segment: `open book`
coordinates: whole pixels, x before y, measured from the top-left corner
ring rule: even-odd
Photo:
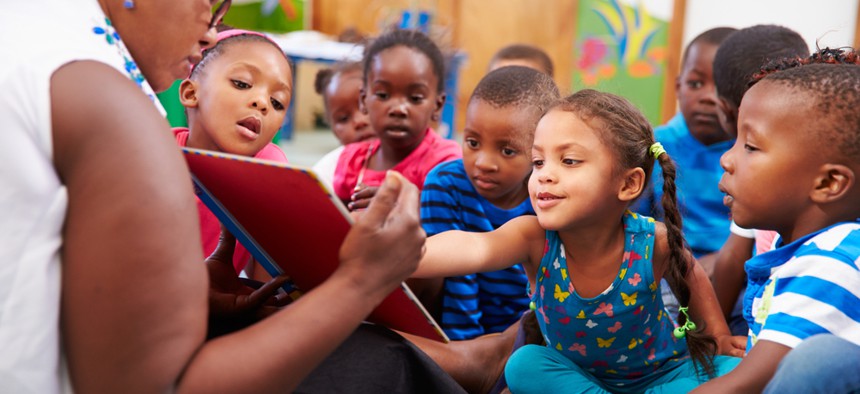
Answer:
[[[334,194],[323,185],[311,170],[286,164],[209,151],[183,148],[183,152],[191,172],[196,194],[271,275],[288,274],[300,291],[308,292],[331,276],[339,265],[339,249],[351,226],[352,222],[347,210]],[[448,343],[448,338],[406,285],[401,283],[369,316],[369,321],[397,330]]]

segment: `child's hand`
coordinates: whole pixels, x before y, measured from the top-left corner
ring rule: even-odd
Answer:
[[[351,201],[348,205],[348,209],[351,211],[366,209],[370,203],[372,199],[376,194],[378,190],[378,187],[371,187],[362,183],[357,186],[355,191],[351,197]]]
[[[744,357],[746,347],[747,337],[743,336],[722,335],[715,338],[717,345],[717,354],[739,357]]]
[[[232,264],[232,260],[236,242],[235,237],[222,227],[219,243],[214,252],[205,261],[210,279],[209,302],[210,316],[214,318],[235,318],[242,317],[260,319],[270,315],[291,301],[290,297],[286,294],[276,295],[278,290],[289,278],[284,275],[273,278],[256,290],[243,284],[236,274]]]

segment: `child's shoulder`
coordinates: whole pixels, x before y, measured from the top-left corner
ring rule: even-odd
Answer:
[[[272,143],[268,143],[267,145],[262,148],[254,157],[260,159],[274,161],[282,163],[286,163],[288,162],[285,154],[282,149],[278,146]]]
[[[465,168],[462,159],[457,159],[448,161],[437,164],[428,174],[427,181],[436,178],[442,180],[451,180],[451,177],[466,177]]]
[[[857,261],[860,256],[860,222],[855,221],[837,224],[826,229],[811,237],[800,245],[797,250],[793,253],[794,257],[798,257],[814,255],[823,255],[841,260],[853,265],[854,269],[858,269]]]
[[[446,161],[462,158],[462,149],[460,145],[457,141],[446,138],[440,135],[434,130],[431,128],[425,137],[425,141],[430,141],[430,150],[432,151],[433,155],[445,161]]]

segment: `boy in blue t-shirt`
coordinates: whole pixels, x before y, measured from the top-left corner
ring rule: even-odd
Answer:
[[[720,185],[735,222],[742,227],[777,231],[780,237],[776,250],[756,256],[747,262],[748,286],[744,299],[744,315],[750,326],[748,354],[735,370],[700,387],[700,392],[761,392],[771,379],[784,357],[804,340],[822,333],[838,339],[856,355],[860,350],[860,211],[860,187],[857,183],[860,166],[860,59],[854,52],[839,54],[852,64],[811,64],[771,73],[746,92],[739,113],[737,142],[720,160],[725,172]],[[807,382],[807,387],[792,387],[801,392],[814,387],[825,392],[845,392],[858,389],[857,364],[840,364],[842,379]],[[807,366],[810,371],[820,368],[813,360]],[[812,353],[822,361],[831,356]]]
[[[559,92],[551,77],[528,67],[508,66],[490,72],[478,83],[467,107],[462,159],[438,165],[427,176],[421,196],[421,215],[423,227],[429,236],[450,230],[482,232],[494,230],[513,218],[535,213],[528,198],[527,181],[532,169],[531,146],[536,126],[540,118],[559,97]],[[501,332],[516,322],[528,307],[528,280],[521,266],[516,266],[501,271],[446,278],[436,305],[427,305],[449,337],[454,340],[471,339],[484,334]]]
[[[684,225],[684,237],[695,255],[700,261],[709,259],[708,255],[719,250],[729,234],[729,211],[722,203],[722,195],[716,187],[723,172],[719,164],[719,157],[733,145],[733,140],[723,129],[718,119],[716,91],[712,74],[712,65],[718,46],[737,29],[722,27],[705,31],[693,39],[685,49],[680,76],[675,80],[680,112],[667,123],[654,129],[655,139],[662,144],[676,162],[678,170],[676,180],[678,198]],[[644,215],[659,218],[663,216],[661,203],[663,178],[659,166],[655,166],[653,186],[639,200],[633,209]]]

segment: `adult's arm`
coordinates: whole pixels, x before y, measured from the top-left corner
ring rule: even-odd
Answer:
[[[341,266],[332,278],[283,311],[250,328],[204,343],[207,315],[207,278],[201,255],[197,214],[187,169],[172,140],[168,125],[136,85],[107,65],[84,61],[69,64],[57,70],[50,81],[56,168],[70,195],[63,250],[62,326],[64,345],[73,384],[79,392],[239,392],[289,392],[357,327],[370,311],[415,268],[425,237],[418,220],[418,193],[416,188],[394,173],[341,247]]]

